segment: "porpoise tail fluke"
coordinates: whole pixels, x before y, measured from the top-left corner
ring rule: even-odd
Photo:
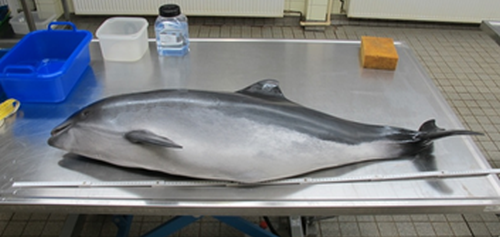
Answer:
[[[422,124],[420,128],[419,127],[419,132],[417,136],[418,139],[423,142],[431,142],[434,140],[439,139],[444,137],[462,135],[484,135],[483,133],[466,130],[447,130],[437,127],[434,119],[430,120],[429,120]]]

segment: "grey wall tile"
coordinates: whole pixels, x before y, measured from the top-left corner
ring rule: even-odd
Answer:
[[[432,225],[437,236],[454,236],[454,234],[451,228],[447,222],[433,222]]]
[[[133,221],[131,224],[129,232],[129,237],[136,236],[140,236],[141,231],[141,227],[142,223],[140,222]]]
[[[6,227],[8,223],[7,221],[0,221],[0,237],[2,233]]]
[[[7,236],[11,235],[13,236],[17,235],[20,236],[24,230],[25,225],[26,227],[26,222],[22,221],[10,221],[5,228],[2,234],[2,236]]]
[[[326,32],[314,32],[315,38],[316,39],[326,39],[327,37],[325,33]]]
[[[30,220],[43,221],[41,220],[45,221],[49,219],[50,213],[33,213],[30,218]]]
[[[305,31],[304,34],[305,38],[308,39],[316,39],[315,32],[307,31]]]
[[[391,217],[395,220],[393,221],[400,222],[407,222],[411,221],[411,219],[410,215],[394,215]]]
[[[360,234],[360,232],[357,223],[353,222],[340,222],[339,225],[342,236],[359,236]]]
[[[45,226],[45,221],[31,221],[26,223],[28,224],[26,225],[22,234],[24,236],[39,236],[42,232]]]
[[[338,216],[337,218],[339,222],[355,222],[357,221],[356,216],[348,215],[341,215],[343,216]]]
[[[66,220],[68,215],[67,214],[55,213],[51,213],[51,215],[49,217],[49,221],[62,221]]]
[[[32,214],[31,213],[17,212],[15,213],[14,213],[11,219],[11,220],[18,221],[25,221],[29,220]]]
[[[418,235],[421,236],[436,236],[436,235],[430,222],[414,222],[414,226]]]
[[[492,236],[500,236],[500,224],[497,220],[496,222],[485,222],[485,224],[487,227],[489,231]]]
[[[450,226],[452,229],[452,230],[456,236],[471,236],[472,234],[469,230],[469,229],[466,223],[464,222],[449,222]]]
[[[377,222],[389,222],[393,221],[393,220],[392,216],[388,215],[376,215],[375,218]]]
[[[416,236],[417,234],[412,222],[396,222],[395,224],[398,231],[399,235],[403,237],[410,236]]]
[[[208,38],[210,33],[210,28],[208,27],[204,27],[200,28],[200,29],[198,33],[198,36],[201,38]]]
[[[395,223],[391,222],[380,222],[378,223],[377,223],[380,233],[381,236],[399,236],[399,234],[396,226]]]
[[[410,216],[413,221],[429,221],[429,217],[426,215],[412,215]]]
[[[368,215],[359,215],[357,216],[356,217],[357,221],[360,222],[371,222],[375,221],[375,220],[374,216]]]
[[[55,236],[59,235],[61,230],[64,225],[64,221],[47,221],[42,232],[42,236]]]
[[[192,38],[198,38],[199,36],[199,31],[201,27],[200,26],[192,25],[194,26],[189,26],[188,31],[189,29],[189,37]]]
[[[87,223],[88,222],[102,222],[106,219],[106,215],[86,215],[85,219]],[[143,217],[141,216],[134,216],[134,221],[138,220],[140,219],[141,221]]]
[[[93,236],[98,236],[100,233],[103,225],[103,221],[99,222],[90,222],[88,221],[84,223],[82,229],[80,233],[80,236],[90,237]]]
[[[489,230],[485,224],[486,223],[480,222],[468,222],[468,226],[469,226],[471,231],[474,236],[490,236]]]
[[[378,229],[376,223],[372,222],[360,222],[358,224],[360,231],[361,236],[368,236],[373,237],[380,236],[380,234]]]
[[[319,222],[320,226],[321,234],[323,237],[330,236],[341,236],[340,229],[338,222],[326,222],[323,221]]]
[[[211,26],[210,28],[208,37],[211,38],[220,38],[220,26]]]
[[[101,229],[100,236],[116,236],[118,229],[116,225],[112,222],[105,222],[102,227]]]
[[[3,220],[10,220],[14,214],[15,213],[7,212],[0,212],[0,221]]]
[[[263,38],[262,29],[262,27],[253,27],[252,26],[251,31],[252,38]]]

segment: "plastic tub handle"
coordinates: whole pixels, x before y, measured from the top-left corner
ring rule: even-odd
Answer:
[[[75,25],[71,22],[58,22],[57,21],[49,23],[47,30],[53,30],[52,27],[54,25],[65,25],[70,26],[72,27],[72,31],[76,31],[77,29]]]
[[[29,65],[9,65],[5,67],[3,73],[8,74],[29,75],[31,75],[36,73],[35,69],[33,66]]]

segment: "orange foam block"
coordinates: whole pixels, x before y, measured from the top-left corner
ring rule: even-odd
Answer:
[[[382,69],[391,70],[395,70],[399,59],[394,43],[393,39],[389,38],[362,36],[361,39],[361,50],[360,48],[361,63],[364,68]]]

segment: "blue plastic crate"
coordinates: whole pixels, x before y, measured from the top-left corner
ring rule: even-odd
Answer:
[[[10,49],[0,48],[0,57],[1,59],[4,55],[8,53]]]
[[[74,24],[67,22],[51,22],[46,30],[41,30],[32,32],[28,34],[8,52],[5,56],[0,59],[0,81],[3,88],[8,97],[17,99],[22,102],[60,102],[64,100],[77,82],[90,63],[90,56],[88,45],[92,39],[92,35],[89,31],[83,30],[77,30]],[[70,25],[73,30],[54,30],[50,27],[54,25]]]

